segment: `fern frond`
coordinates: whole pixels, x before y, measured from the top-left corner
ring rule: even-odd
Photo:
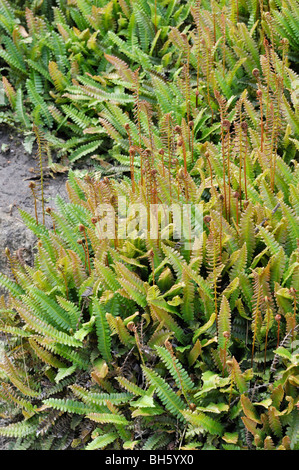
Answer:
[[[206,415],[202,412],[198,411],[193,412],[189,411],[183,411],[183,414],[187,422],[191,423],[192,425],[193,426],[201,428],[202,430],[211,434],[221,436],[223,433],[223,428],[222,424],[213,419]]]
[[[21,421],[22,422],[13,423],[5,427],[1,427],[0,430],[0,435],[15,438],[23,438],[27,436],[34,435],[38,429],[38,425],[34,419],[33,420]]]
[[[161,377],[155,372],[143,365],[143,370],[147,379],[149,383],[155,387],[157,395],[161,400],[167,410],[169,411],[181,421],[185,420],[182,413],[186,406],[182,401],[170,387],[165,381],[162,377]]]
[[[85,448],[85,450],[93,450],[102,449],[106,447],[117,439],[118,437],[117,433],[106,433],[106,434],[95,437],[91,442],[89,442]]]
[[[77,401],[69,399],[47,398],[49,399],[44,400],[44,405],[52,408],[56,410],[62,410],[60,411],[71,413],[71,414],[86,415],[89,413],[93,413],[95,411],[95,407],[93,406],[88,406],[87,404]]]
[[[168,350],[159,346],[155,346],[156,351],[163,362],[174,379],[178,388],[183,388],[186,392],[190,391],[194,388],[194,384],[190,378],[187,372],[180,363],[177,358],[173,358]]]
[[[95,321],[98,344],[99,351],[101,352],[102,356],[108,363],[112,360],[111,349],[111,338],[110,333],[109,326],[104,309],[97,299],[94,299],[92,305],[92,312],[96,319]]]

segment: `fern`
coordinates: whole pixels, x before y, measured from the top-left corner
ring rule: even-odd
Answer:
[[[93,450],[102,449],[106,447],[117,439],[117,433],[109,433],[95,437],[86,447],[86,450]]]
[[[223,427],[220,423],[201,412],[198,412],[184,411],[183,414],[186,420],[192,424],[192,425],[203,429],[203,431],[210,433],[212,435],[222,435],[223,431]]]
[[[177,359],[172,357],[169,351],[162,347],[156,346],[155,348],[157,351],[159,356],[164,363],[174,379],[178,388],[183,388],[183,390],[190,391],[195,387],[187,372],[183,368]]]
[[[34,435],[36,433],[38,426],[38,424],[34,423],[34,419],[32,423],[28,421],[23,421],[11,424],[5,427],[0,428],[0,433],[2,436],[6,436],[16,438],[23,438],[30,435]]]
[[[182,413],[185,407],[184,403],[182,401],[175,393],[165,381],[156,372],[152,371],[146,367],[143,366],[143,370],[148,381],[155,387],[157,395],[165,406],[167,410],[168,410],[181,421],[184,420],[183,414]]]
[[[51,153],[71,167],[66,186],[69,203],[57,196],[54,209],[42,207],[43,222],[21,210],[23,221],[38,239],[33,264],[27,265],[19,251],[4,250],[11,276],[0,274],[0,283],[6,294],[0,298],[0,330],[4,336],[0,388],[1,412],[9,424],[0,432],[17,440],[16,449],[209,449],[297,449],[296,392],[298,297],[298,166],[296,162],[298,147],[297,26],[298,0],[276,1],[266,6],[261,2],[161,2],[140,0],[115,2],[78,0],[55,6],[49,1],[20,8],[0,0],[1,60],[6,103],[0,118],[4,122],[29,132],[32,127],[37,139],[42,189],[34,198],[44,206],[44,171],[59,168],[59,162],[51,163]],[[137,225],[131,230],[138,217],[123,207],[144,207],[148,232]],[[105,231],[105,223],[115,226],[114,238]],[[154,204],[159,204],[158,217],[149,219]],[[111,218],[100,209],[111,207]],[[49,169],[43,166],[44,155]]]
[[[95,320],[97,336],[98,340],[98,347],[103,357],[108,363],[112,360],[111,349],[111,340],[109,328],[104,309],[96,298],[93,302],[93,308],[92,306],[93,315],[95,315],[96,320]]]

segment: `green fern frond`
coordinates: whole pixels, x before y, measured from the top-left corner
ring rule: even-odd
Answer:
[[[0,428],[0,435],[15,438],[23,438],[27,436],[34,435],[36,432],[38,428],[38,424],[36,422],[36,418],[32,420],[23,421],[19,422],[10,424],[8,426]]]
[[[223,433],[223,428],[222,424],[211,418],[207,415],[202,412],[198,411],[190,412],[192,411],[183,411],[183,414],[187,422],[191,423],[192,426],[198,427],[204,431],[209,433],[209,434],[221,436]]]
[[[78,385],[74,385],[69,387],[79,399],[80,398],[84,403],[92,405],[93,404],[98,406],[102,406],[107,404],[107,402],[117,405],[129,402],[133,397],[133,395],[129,393],[97,393],[91,392]]]
[[[94,299],[92,305],[92,312],[96,319],[95,321],[96,327],[97,338],[99,351],[101,352],[102,356],[108,363],[112,360],[111,347],[111,339],[109,326],[104,308],[97,299]]]
[[[194,384],[189,376],[187,372],[180,363],[177,358],[173,358],[169,351],[165,348],[158,346],[154,346],[157,352],[162,361],[165,365],[175,381],[178,388],[182,387],[184,391],[188,392],[194,389]]]
[[[99,413],[91,412],[93,413],[88,413],[86,416],[87,418],[98,423],[105,424],[109,424],[122,425],[127,426],[129,423],[127,419],[124,416],[115,414],[103,413]]]
[[[155,387],[157,395],[161,400],[167,410],[169,411],[181,421],[184,421],[183,411],[186,406],[182,401],[170,387],[165,381],[165,380],[156,373],[144,365],[142,368],[149,383]]]
[[[93,406],[88,406],[87,404],[77,401],[69,399],[47,398],[49,399],[44,400],[44,405],[60,411],[71,413],[71,414],[86,415],[89,413],[93,413],[95,411],[95,407]]]
[[[229,336],[231,332],[231,309],[228,301],[226,297],[224,295],[222,298],[220,309],[218,316],[218,346],[221,350],[225,347],[225,343],[226,341],[224,335],[223,337],[223,333],[228,332]]]
[[[118,437],[117,433],[106,433],[106,434],[95,437],[85,448],[85,450],[93,450],[102,449],[106,447],[110,444],[114,442]]]
[[[77,340],[71,336],[63,332],[58,330],[51,325],[37,317],[29,311],[25,309],[23,305],[14,301],[14,303],[17,309],[19,314],[28,325],[35,331],[46,337],[64,345],[76,347],[82,347],[82,343]]]
[[[16,282],[12,280],[4,274],[2,273],[0,273],[0,285],[7,291],[11,293],[11,295],[15,296],[16,297],[20,297],[23,293],[24,295],[24,291]]]

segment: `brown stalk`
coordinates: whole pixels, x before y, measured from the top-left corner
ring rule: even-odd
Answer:
[[[135,193],[135,182],[134,167],[135,149],[132,147],[131,146],[129,150],[130,158],[130,170],[131,178],[132,188],[132,192]]]
[[[186,54],[186,60],[184,68],[185,82],[185,92],[186,106],[187,122],[191,121],[190,120],[190,48],[187,35],[184,33],[181,34],[185,44]],[[189,148],[191,147],[190,134],[190,128],[188,128],[188,132]]]
[[[292,337],[292,344],[294,341],[295,337],[294,332],[295,334],[296,322],[296,318],[297,302],[297,298],[296,293],[297,295],[296,289],[293,287],[291,287],[290,290],[290,292],[293,297],[293,320]],[[293,345],[292,346],[293,348]]]
[[[159,153],[160,156],[161,154],[162,166],[162,174],[164,178],[165,176],[165,170],[164,155],[164,150],[162,149],[160,149],[158,153]]]
[[[265,297],[266,309],[266,316],[267,320],[266,327],[265,347],[264,354],[264,372],[265,370],[266,364],[266,360],[267,346],[269,329],[270,315],[269,299],[266,295]]]
[[[129,322],[127,325],[128,330],[134,332],[135,339],[137,348],[143,365],[145,366],[145,363],[142,352],[141,344],[138,333],[137,328],[137,327],[133,322]]]
[[[244,158],[243,162],[245,163],[243,164],[244,170],[244,186],[245,198],[246,202],[248,199],[247,188],[247,184],[246,165],[247,156],[248,144],[247,135],[248,125],[246,121],[243,121],[241,125],[243,131],[245,136],[245,141]],[[240,207],[242,211],[242,207],[241,196],[240,198]],[[240,168],[242,165],[242,163],[240,158]],[[241,190],[241,179],[240,181],[240,192]]]
[[[280,347],[279,346],[280,340],[280,326],[281,316],[282,315],[278,314],[275,316],[275,320],[276,320],[278,325],[277,332],[277,344],[276,348]]]
[[[134,168],[134,164],[135,150],[133,146],[132,145],[132,140],[130,130],[130,126],[127,122],[124,126],[128,136],[129,145],[130,165],[130,172],[131,176],[132,188],[133,194],[135,191],[135,187]]]
[[[186,148],[184,140],[182,135],[182,131],[181,127],[177,125],[175,128],[175,131],[179,134],[179,138],[177,144],[180,147],[182,147],[184,163],[184,171],[186,177],[187,175],[187,163]]]
[[[226,18],[224,13],[222,11],[221,13],[221,27],[223,40],[222,43],[222,60],[223,76],[225,76],[225,71],[226,59],[225,55],[226,49],[225,51],[226,41]]]
[[[240,195],[238,191],[236,191],[233,195],[236,200],[236,222],[238,228],[239,226],[239,204],[238,202],[240,198]]]
[[[220,263],[222,260],[222,227],[223,209],[223,202],[224,198],[222,194],[219,195],[220,207],[220,227],[219,238],[219,242],[220,250],[219,248]]]
[[[45,210],[45,212],[51,216],[53,228],[54,233],[56,234],[56,230],[55,221],[52,215],[52,209],[49,207],[48,206]]]
[[[191,130],[191,160],[193,164],[194,158],[194,121],[189,121],[188,125]]]
[[[34,200],[35,216],[36,222],[38,226],[39,221],[38,223],[37,205],[37,201],[36,194],[34,190],[36,188],[36,184],[34,182],[30,182],[29,185],[29,187],[32,193]]]
[[[228,182],[228,219],[230,222],[231,210],[231,188],[230,167],[230,122],[226,119],[225,119],[222,124],[223,128],[226,133],[224,140],[225,149],[224,150],[225,154],[224,155],[224,160],[225,158],[227,162]],[[225,178],[225,173],[224,175],[224,180]],[[224,167],[225,169],[225,165],[224,163]]]

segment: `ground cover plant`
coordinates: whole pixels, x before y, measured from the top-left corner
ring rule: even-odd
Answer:
[[[0,430],[0,434],[14,438],[14,449],[215,449],[234,450],[257,449],[298,449],[298,296],[299,284],[298,49],[298,1],[275,2],[270,6],[260,2],[208,2],[78,1],[27,5],[25,12],[1,0],[2,80],[8,102],[2,118],[17,120],[37,142],[41,187],[31,184],[34,204],[42,205],[43,221],[22,211],[22,219],[38,238],[34,266],[24,264],[20,253],[5,252],[11,267],[11,278],[0,273],[0,283],[8,292],[1,299],[0,328],[7,341],[0,366],[2,415],[11,422]],[[54,148],[70,167],[67,186],[69,202],[57,197],[55,209],[48,207],[42,192],[44,158]],[[95,163],[93,173],[76,170],[75,162],[91,156]],[[142,230],[138,208],[144,209],[146,230]],[[168,207],[176,208],[182,224],[177,227],[178,218]]]

